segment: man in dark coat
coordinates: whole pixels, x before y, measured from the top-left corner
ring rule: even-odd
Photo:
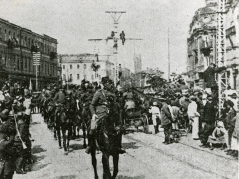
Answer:
[[[170,103],[170,100],[166,100],[166,102],[163,102],[163,107],[161,109],[161,127],[164,128],[165,141],[162,143],[166,144],[170,144],[171,143],[170,138],[170,136],[172,128],[172,118],[169,108],[168,104]]]
[[[208,100],[204,108],[204,117],[202,121],[203,122],[202,126],[204,127],[205,123],[206,124],[213,126],[214,126],[215,122],[216,112],[215,103],[213,101],[212,96],[209,95],[207,98]]]
[[[206,88],[211,88],[211,89],[216,87],[217,85],[216,81],[215,80],[215,75],[216,73],[220,73],[222,71],[226,69],[226,67],[224,67],[216,68],[216,65],[213,63],[211,63],[209,67],[204,71],[204,81],[206,84]]]

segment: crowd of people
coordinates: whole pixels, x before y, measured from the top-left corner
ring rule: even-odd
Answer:
[[[15,170],[19,174],[26,174],[30,170],[29,166],[33,161],[31,157],[31,148],[33,139],[31,139],[31,135],[29,129],[30,124],[31,120],[31,108],[32,110],[31,101],[31,96],[29,90],[23,90],[27,88],[20,88],[20,86],[16,84],[15,86],[10,86],[7,81],[0,92],[0,172],[0,178],[7,179],[11,179],[13,176]]]
[[[208,90],[196,90],[186,87],[185,83],[179,80],[175,82],[165,83],[164,85],[157,88],[157,92],[153,94],[145,94],[139,89],[119,86],[114,87],[113,82],[106,78],[107,84],[102,79],[102,84],[92,83],[83,80],[81,86],[72,85],[69,91],[63,88],[59,89],[56,85],[50,85],[42,90],[41,93],[33,93],[26,87],[22,87],[17,83],[11,86],[7,81],[0,92],[0,162],[1,178],[7,179],[12,178],[14,171],[20,174],[24,174],[30,169],[26,166],[32,163],[31,156],[31,135],[29,131],[29,127],[31,119],[31,113],[40,112],[44,115],[44,103],[47,101],[53,101],[59,104],[65,104],[66,98],[69,98],[74,101],[75,107],[70,113],[73,113],[81,108],[78,104],[79,100],[83,104],[89,106],[92,116],[92,124],[97,125],[95,121],[103,119],[105,113],[107,116],[109,106],[107,106],[108,100],[116,100],[120,107],[121,125],[124,125],[126,118],[131,116],[138,117],[144,113],[147,117],[149,122],[147,125],[152,124],[154,127],[154,132],[158,134],[159,124],[164,130],[165,139],[163,143],[167,145],[178,141],[183,130],[186,133],[192,132],[192,138],[195,140],[200,140],[202,144],[200,147],[207,147],[213,150],[215,146],[219,145],[230,155],[237,156],[238,152],[235,148],[231,148],[231,143],[236,124],[238,120],[236,116],[238,111],[237,94],[233,92],[224,103],[220,116],[218,112],[218,100],[217,95]],[[125,152],[121,145],[121,138],[119,144],[119,153]],[[91,151],[91,141],[85,152],[87,153]],[[73,139],[77,135],[74,129],[71,134]],[[105,98],[105,92],[114,99]],[[90,137],[94,138],[93,130],[91,130]],[[56,110],[55,115],[60,112]],[[91,129],[95,128],[91,124]]]
[[[231,144],[233,133],[238,135],[237,131],[234,132],[236,124],[238,121],[237,117],[238,105],[238,94],[234,91],[227,96],[227,100],[223,104],[223,108],[219,116],[218,97],[210,88],[205,90],[195,90],[186,87],[180,88],[186,84],[181,81],[174,81],[156,89],[156,93],[148,95],[142,95],[144,105],[150,106],[148,116],[152,118],[152,123],[155,129],[155,133],[157,133],[159,124],[164,128],[165,140],[163,143],[168,144],[175,142],[178,142],[180,134],[184,131],[187,133],[191,132],[193,140],[200,140],[202,144],[200,147],[214,149],[215,146],[221,146],[221,149],[225,150],[228,155],[237,156],[238,154],[237,148],[232,148]],[[231,91],[230,86],[228,91]]]

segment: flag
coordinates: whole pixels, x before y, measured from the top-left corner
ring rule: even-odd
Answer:
[[[31,92],[32,90],[32,84],[31,79],[30,77],[29,89]]]

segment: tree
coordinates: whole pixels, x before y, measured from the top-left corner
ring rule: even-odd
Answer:
[[[159,87],[164,86],[165,83],[166,85],[167,81],[166,80],[159,76],[150,76],[150,77],[146,82],[147,84],[151,84],[152,87]]]
[[[148,69],[140,72],[138,73],[142,75],[140,76],[143,78],[145,78],[147,84],[149,84],[153,87],[159,87],[163,86],[166,82],[166,80],[162,78],[162,75],[165,73],[157,69]]]

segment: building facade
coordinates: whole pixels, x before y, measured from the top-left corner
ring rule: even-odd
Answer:
[[[113,70],[114,64],[110,62],[109,63],[108,57],[104,58],[105,57],[98,57],[94,55],[90,54],[80,54],[76,55],[60,55],[62,72],[62,79],[63,85],[70,84],[80,85],[82,80],[84,79],[90,82],[100,82],[102,77],[108,76],[109,78],[113,80],[114,74]],[[94,63],[98,66],[99,64],[99,68],[95,71],[93,70],[92,65]]]
[[[212,0],[210,1],[206,1],[206,6],[197,10],[190,25],[189,38],[187,39],[188,49],[187,69],[188,75],[192,80],[187,82],[197,88],[204,88],[203,73],[206,70],[210,63],[216,63],[216,40],[217,20],[217,16],[216,12],[217,8],[217,2]]]
[[[36,78],[36,69],[38,72],[38,87],[40,88],[44,87],[50,83],[54,83],[57,79],[57,40],[49,36],[45,35],[40,35],[28,29],[19,26],[2,19],[0,19],[0,74],[1,82],[8,80],[12,85],[16,82],[20,83],[20,85],[28,86],[31,79],[34,90],[36,88],[35,84]],[[41,55],[40,66],[37,67],[33,66],[33,52],[39,51]]]
[[[217,66],[217,35],[216,37],[217,29],[217,0],[206,0],[206,6],[197,10],[190,25],[189,36],[187,40],[188,46],[187,73],[188,77],[188,82],[196,88],[204,88],[204,82],[203,77],[205,69],[206,70],[210,63],[215,63]],[[239,79],[238,75],[239,55],[239,11],[238,7],[239,1],[237,0],[226,0],[226,15],[225,13],[226,20],[225,26],[226,34],[226,63],[228,84],[234,89],[239,90]]]

